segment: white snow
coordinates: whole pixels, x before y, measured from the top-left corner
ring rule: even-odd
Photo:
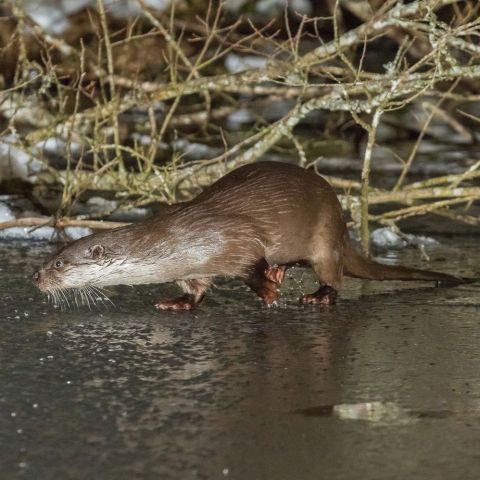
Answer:
[[[47,240],[49,241],[56,237],[56,232],[54,228],[47,226],[34,228],[30,227],[14,227],[6,229],[0,230],[0,239],[7,240],[19,240],[23,239],[36,240]]]
[[[214,157],[218,150],[207,145],[199,143],[194,142],[190,142],[187,140],[182,138],[175,141],[175,148],[184,152],[187,157],[194,160],[199,159],[210,158]]]
[[[75,13],[89,5],[93,5],[95,1],[91,0],[64,0],[62,1],[57,1],[57,3],[61,3],[63,7],[64,12],[68,15],[74,14]]]
[[[376,246],[382,248],[392,248],[399,249],[403,248],[407,245],[407,241],[394,232],[390,229],[386,227],[374,230],[371,234],[371,242]]]
[[[284,9],[287,3],[289,10],[304,14],[310,14],[312,10],[312,7],[309,0],[260,0],[256,2],[255,8],[257,12],[265,14],[271,14],[278,13],[279,11]]]
[[[58,239],[59,233],[55,228],[49,226],[35,227],[27,226],[23,227],[13,227],[5,229],[0,229],[0,240],[21,240],[52,241]],[[69,240],[73,241],[93,233],[91,229],[84,227],[66,227],[65,232]]]
[[[441,244],[437,240],[431,237],[424,236],[422,235],[418,235],[406,234],[405,236],[410,245],[422,245],[435,246]]]
[[[0,229],[0,239],[5,240],[23,240],[27,239],[34,240],[46,240],[50,241],[58,238],[59,231],[49,226],[36,227],[28,226],[22,226],[20,227],[13,227],[5,229]],[[93,233],[90,228],[82,227],[66,227],[64,230],[67,236],[71,240],[75,240]],[[4,203],[0,202],[0,223],[15,220],[16,218],[11,209]],[[46,223],[49,218],[45,218]]]
[[[232,53],[230,53],[225,60],[225,66],[227,70],[231,73],[236,73],[247,70],[252,69],[258,69],[265,68],[267,63],[267,59],[262,57],[250,55],[242,56]]]
[[[150,212],[148,209],[140,207],[132,208],[128,210],[122,209],[118,209],[118,202],[114,200],[110,200],[100,197],[91,197],[86,203],[87,208],[89,213],[93,213],[101,215],[107,215],[110,220],[115,221],[125,221],[129,222],[145,218]]]
[[[3,95],[0,104],[0,111],[2,115],[12,121],[37,127],[47,127],[53,122],[53,118],[51,114],[39,105],[38,100],[35,96],[22,96],[12,93]],[[39,73],[33,69],[29,71],[29,76],[32,81]],[[17,137],[12,134],[13,139]]]
[[[114,200],[108,200],[102,197],[91,197],[86,203],[88,208],[91,213],[100,214],[109,214],[114,211],[118,208],[118,202]]]
[[[374,246],[386,249],[400,249],[404,248],[408,245],[423,245],[434,246],[439,244],[438,241],[430,237],[419,235],[406,234],[401,236],[387,227],[374,230],[371,234],[371,241]]]
[[[253,118],[251,113],[246,109],[240,109],[230,114],[227,119],[227,122],[230,128],[234,128],[244,124],[252,122]]]
[[[17,147],[10,145],[16,141],[16,137],[13,135],[8,135],[0,138],[0,181],[4,179],[17,178],[27,180],[31,174],[40,171],[42,167],[42,163],[31,155]]]
[[[130,16],[139,15],[143,12],[137,0],[105,0],[105,6],[107,10],[113,15],[117,17],[126,17]],[[144,0],[145,5],[156,10],[161,11],[167,8],[170,3],[170,0]],[[92,3],[96,3],[94,0]]]
[[[5,222],[13,220],[15,220],[15,216],[7,205],[3,203],[0,203],[0,222]]]
[[[61,3],[54,0],[44,0],[39,2],[38,0],[24,0],[25,9],[29,16],[44,29],[49,31],[54,34],[61,34],[68,26],[68,21],[62,7]]]
[[[81,150],[81,146],[79,143],[71,142],[69,144],[59,137],[51,137],[35,144],[35,148],[40,152],[45,154],[60,155],[66,155],[69,149],[71,153],[75,154],[79,154]]]
[[[69,239],[73,241],[78,239],[92,234],[93,230],[87,227],[75,227],[71,226],[73,227],[65,227],[64,231],[69,238]]]
[[[109,220],[115,221],[128,222],[132,222],[143,219],[151,213],[149,209],[141,207],[136,207],[131,209],[123,211],[118,211],[109,216]]]
[[[68,16],[73,14],[81,10],[86,7],[96,7],[96,0],[24,0],[25,9],[29,16],[43,28],[48,31],[54,34],[60,34],[68,28],[69,24]],[[105,8],[107,12],[116,17],[124,18],[131,16],[140,15],[142,11],[137,0],[104,0]],[[167,8],[171,0],[145,0],[146,6],[161,11]]]

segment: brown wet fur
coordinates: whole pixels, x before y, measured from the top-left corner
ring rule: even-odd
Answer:
[[[260,259],[251,269],[250,268],[244,281],[257,295],[261,299],[263,303],[269,306],[275,303],[278,299],[280,282],[268,277],[266,273],[271,273],[271,269],[265,259]]]
[[[38,273],[35,280],[42,290],[64,285],[69,274],[70,289],[76,272],[74,266],[81,263],[85,251],[96,251],[100,244],[101,258],[90,260],[102,265],[101,283],[94,278],[86,278],[83,282],[95,285],[154,283],[177,281],[185,295],[176,299],[159,302],[156,307],[160,309],[193,309],[201,302],[214,277],[218,276],[242,278],[266,305],[272,305],[278,298],[278,290],[284,278],[287,266],[297,263],[310,266],[314,271],[320,284],[320,289],[299,299],[301,303],[329,305],[335,302],[344,274],[355,277],[379,280],[423,280],[449,284],[462,283],[461,279],[447,274],[410,268],[383,265],[366,258],[356,251],[349,239],[340,204],[333,189],[322,177],[311,171],[293,165],[276,162],[260,162],[238,168],[216,182],[191,201],[174,205],[139,223],[86,237],[71,244],[57,254]],[[54,270],[52,266],[59,257],[65,262],[65,270]]]
[[[265,273],[266,278],[276,283],[277,283],[279,287],[283,282],[285,275],[285,274],[287,267],[286,265],[282,265],[284,266],[268,267]]]

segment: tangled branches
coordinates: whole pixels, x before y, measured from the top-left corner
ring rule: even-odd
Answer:
[[[114,191],[129,207],[154,201],[169,202],[188,197],[234,167],[274,154],[322,171],[322,156],[310,148],[306,127],[326,141],[336,137],[351,146],[360,137],[358,152],[363,158],[360,182],[330,177],[331,182],[347,194],[343,199],[361,233],[364,250],[368,251],[369,221],[392,225],[408,216],[433,213],[477,225],[478,218],[452,206],[470,207],[480,198],[479,159],[470,159],[460,172],[446,169],[443,175],[414,182],[410,178],[419,150],[435,123],[470,144],[478,140],[477,128],[480,118],[469,107],[480,99],[479,2],[454,0],[419,0],[406,4],[395,1],[329,1],[326,10],[300,14],[287,9],[266,20],[257,15],[238,18],[221,2],[198,2],[196,15],[181,2],[172,2],[169,12],[156,12],[139,0],[139,17],[115,24],[100,0],[96,9],[88,10],[89,27],[96,35],[88,44],[83,33],[52,36],[15,4],[11,7],[14,21],[3,51],[16,48],[15,74],[4,77],[8,87],[1,93],[4,140],[42,163],[35,180],[61,186],[61,199],[57,204],[59,216],[69,215],[80,194],[90,189]],[[390,126],[415,137],[409,152],[391,152],[398,162],[397,177],[374,189],[371,178],[372,162],[380,149],[379,130]],[[40,146],[51,138],[61,139],[65,147],[64,162],[44,158]],[[27,103],[40,110],[39,119],[22,120]],[[372,206],[386,204],[381,212],[372,213]],[[401,118],[409,118],[413,125],[403,125]],[[141,62],[143,48],[147,59]]]

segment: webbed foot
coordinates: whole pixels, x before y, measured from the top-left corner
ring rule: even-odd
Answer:
[[[193,310],[196,306],[193,296],[189,295],[185,295],[175,299],[165,300],[161,301],[155,305],[155,308],[162,310]]]
[[[285,274],[287,267],[283,265],[279,265],[281,266],[272,267],[268,267],[265,272],[265,277],[269,280],[276,283],[280,286],[284,280]]]
[[[299,303],[303,304],[318,305],[335,305],[337,296],[337,292],[332,286],[325,285],[312,294],[306,294],[299,298]]]

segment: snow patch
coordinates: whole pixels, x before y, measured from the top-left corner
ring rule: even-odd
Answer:
[[[12,135],[8,135],[0,138],[0,181],[4,179],[17,178],[28,180],[32,173],[35,173],[40,171],[42,167],[42,163],[27,152],[10,144],[16,142],[16,136]]]
[[[54,228],[47,226],[41,227],[14,227],[6,229],[0,230],[0,239],[7,240],[20,240],[24,239],[33,240],[47,240],[49,241],[56,237],[56,232]]]
[[[418,245],[433,246],[440,245],[438,241],[430,237],[419,235],[406,234],[401,236],[387,227],[374,230],[371,234],[371,242],[375,247],[385,249],[402,249],[409,245]]]
[[[44,29],[54,34],[61,34],[69,27],[70,23],[68,17],[86,7],[96,7],[96,0],[44,0],[40,2],[37,0],[24,0],[25,9],[29,16]],[[108,13],[118,18],[125,18],[136,15],[141,15],[142,11],[137,0],[104,0],[105,8]],[[144,0],[146,6],[161,11],[165,10],[170,3],[170,0]]]
[[[89,212],[95,214],[99,214],[103,215],[112,213],[114,211],[118,208],[118,202],[114,200],[108,200],[102,197],[92,197],[86,202]]]
[[[62,139],[58,137],[51,137],[35,144],[35,148],[44,154],[56,155],[61,156],[65,156],[69,151],[73,154],[79,155],[82,147],[79,143],[72,142],[68,143]]]
[[[15,216],[7,205],[3,203],[0,203],[0,222],[5,222],[13,220],[15,220]]]
[[[227,122],[230,128],[235,128],[240,126],[244,124],[247,124],[253,121],[253,117],[251,113],[246,109],[241,109],[234,112],[229,115],[227,119]]]
[[[266,58],[250,55],[242,56],[232,53],[226,56],[225,62],[225,66],[229,73],[236,73],[252,69],[260,69],[265,68],[267,64],[267,60]]]
[[[185,139],[178,139],[174,144],[175,148],[179,150],[183,151],[184,155],[190,159],[197,160],[206,158],[210,158],[214,157],[217,153],[218,149],[214,149],[208,145],[203,144],[194,142],[190,142]]]
[[[93,234],[93,230],[87,227],[65,227],[65,229],[64,230],[69,239],[73,241],[86,236]]]
[[[371,241],[374,246],[381,248],[389,248],[400,249],[406,247],[408,243],[401,237],[390,229],[386,227],[374,230],[371,234]]]
[[[261,0],[256,3],[255,9],[258,13],[267,14],[273,14],[281,11],[285,8],[286,0]],[[308,15],[312,12],[312,6],[308,0],[289,0],[287,4],[289,9],[289,10],[297,12]]]

